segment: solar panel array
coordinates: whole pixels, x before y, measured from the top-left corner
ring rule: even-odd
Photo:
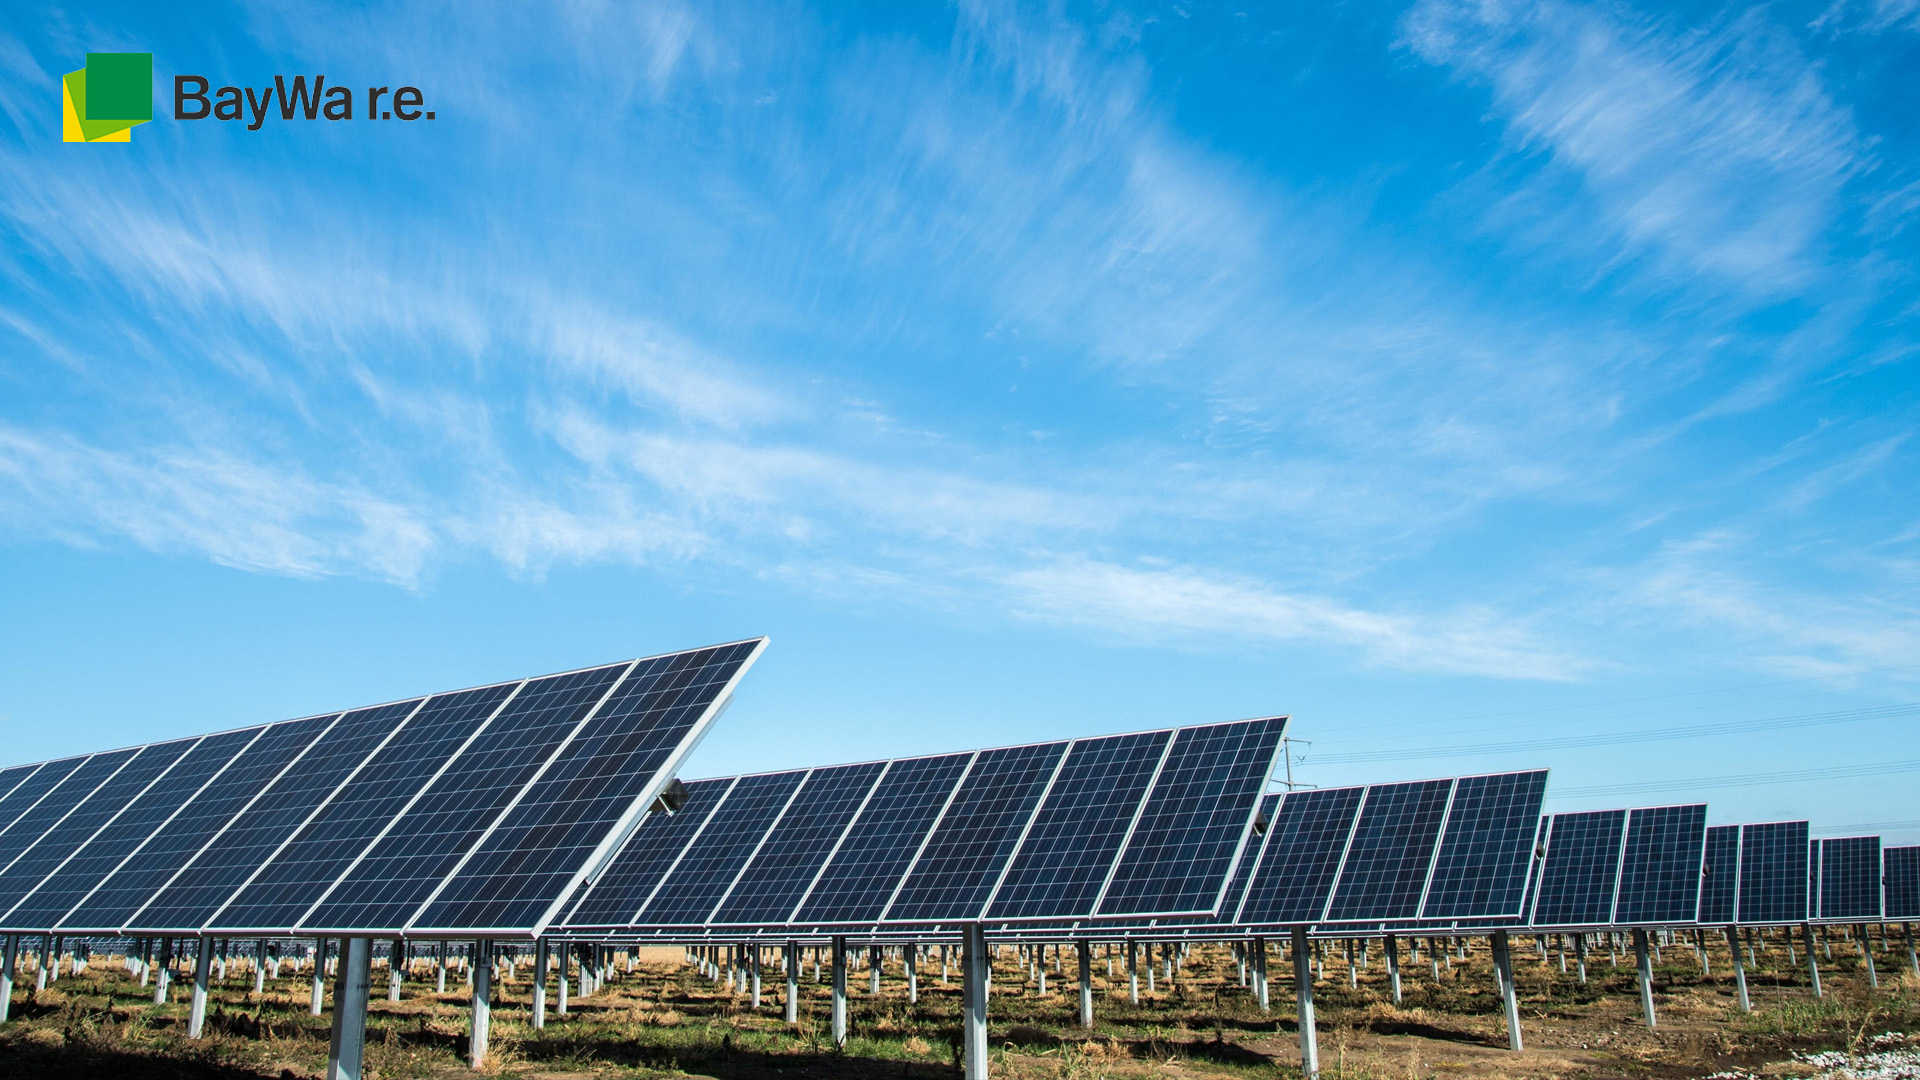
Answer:
[[[1556,814],[1546,824],[1544,850],[1529,917],[1535,927],[1581,927],[1671,925],[1696,922],[1700,908],[1707,833],[1705,804]]]
[[[1888,920],[1920,920],[1920,846],[1887,847],[1883,850],[1884,918]]]
[[[1769,925],[1805,922],[1809,917],[1809,824],[1806,820],[1742,825],[1736,921],[1743,925]]]
[[[467,932],[542,928],[575,885],[607,860],[719,711],[765,641],[753,640],[232,731],[14,768],[0,772],[0,931],[81,933]]]
[[[1232,921],[1248,927],[1312,924],[1409,923],[1519,915],[1526,887],[1532,842],[1548,773],[1536,771],[1358,787],[1296,791],[1284,794],[1271,814],[1259,857]]]
[[[1285,728],[1285,718],[1266,719],[696,782],[678,813],[651,815],[601,874],[578,891],[561,922],[569,930],[941,925],[982,919],[1018,923],[1213,914],[1244,852]]]
[[[1878,836],[1824,839],[1818,841],[1813,853],[1817,869],[1816,918],[1823,921],[1878,921],[1882,915],[1882,863],[1881,842]]]

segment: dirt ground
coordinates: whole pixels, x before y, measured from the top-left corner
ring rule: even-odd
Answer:
[[[1724,939],[1708,952],[1709,973],[1691,944],[1668,945],[1654,971],[1657,1028],[1646,1027],[1628,955],[1616,967],[1604,944],[1590,958],[1586,984],[1524,937],[1514,942],[1525,1051],[1508,1051],[1486,941],[1442,962],[1437,979],[1427,954],[1403,962],[1403,997],[1396,1008],[1376,941],[1368,964],[1348,966],[1343,947],[1328,946],[1315,988],[1322,1072],[1328,1078],[1672,1077],[1833,1075],[1830,1066],[1805,1060],[1817,1051],[1898,1051],[1920,1027],[1920,986],[1901,943],[1874,943],[1880,986],[1870,987],[1857,943],[1836,934],[1821,962],[1825,997],[1814,999],[1800,954],[1791,965],[1779,938],[1758,951],[1749,979],[1753,1013],[1739,1012]],[[872,997],[863,968],[850,976],[852,1039],[834,1051],[825,1029],[830,997],[808,964],[802,972],[802,1022],[789,1027],[779,1018],[783,976],[769,966],[762,1009],[694,970],[673,950],[644,950],[635,969],[535,1032],[526,1021],[530,992],[524,963],[498,993],[488,1073],[515,1077],[698,1076],[743,1080],[783,1077],[951,1077],[958,1071],[958,972],[943,986],[938,955],[922,963],[920,999],[910,1004],[898,958],[884,965],[882,994]],[[1195,946],[1171,982],[1162,973],[1138,1006],[1129,1002],[1122,968],[1109,980],[1104,954],[1096,958],[1096,1026],[1089,1034],[1078,1027],[1071,952],[1043,994],[1015,949],[1001,950],[990,1005],[994,1075],[1025,1078],[1298,1076],[1300,1063],[1289,967],[1277,953],[1271,962],[1272,1012],[1260,1012],[1225,946]],[[0,1078],[176,1077],[200,1080],[319,1076],[324,1069],[329,1018],[309,1016],[306,977],[280,979],[256,997],[244,968],[216,988],[205,1040],[185,1040],[185,981],[159,1006],[111,958],[97,957],[88,971],[33,993],[30,973],[14,1000],[14,1021],[0,1028]],[[384,1000],[384,972],[376,972],[377,997],[370,1007],[368,1069],[377,1078],[466,1076],[467,991],[456,976],[439,996],[429,981],[410,980],[399,1004]]]

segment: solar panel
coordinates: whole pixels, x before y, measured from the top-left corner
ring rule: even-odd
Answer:
[[[700,780],[686,784],[687,800],[675,814],[649,813],[605,871],[583,890],[583,895],[563,921],[578,926],[623,926],[635,921],[637,913],[694,836],[736,783],[736,779]]]
[[[1732,925],[1735,921],[1739,874],[1740,827],[1735,825],[1709,827],[1706,831],[1702,872],[1702,882],[1698,922],[1711,925]]]
[[[1161,731],[1075,741],[1061,769],[987,910],[989,919],[1088,917],[1140,806],[1171,745],[1172,732]]]
[[[1608,924],[1613,914],[1627,814],[1624,809],[1553,815],[1547,831],[1546,852],[1531,920],[1534,926],[1591,926]]]
[[[483,840],[429,906],[409,925],[414,929],[517,927],[545,922],[572,888],[606,861],[643,812],[653,790],[674,773],[730,699],[732,688],[765,645],[764,638],[642,660]]]
[[[170,765],[94,835],[73,848],[0,919],[0,925],[37,928],[53,926],[92,889],[156,831],[162,823],[247,748],[265,734],[267,728],[258,727],[206,736]]]
[[[1809,914],[1809,824],[1803,821],[1747,825],[1743,826],[1737,923],[1753,925],[1805,922]]]
[[[91,755],[63,779],[54,785],[0,835],[0,874],[2,874],[42,837],[58,826],[97,790],[135,758],[141,747]]]
[[[758,847],[807,775],[806,769],[742,777],[724,803],[719,806],[641,910],[638,919],[648,925],[701,925],[725,894],[739,872]]]
[[[1616,925],[1672,925],[1695,922],[1698,916],[1706,825],[1706,804],[1633,809],[1629,814],[1616,906],[1612,922]]]
[[[29,783],[42,771],[62,764],[60,761],[10,767],[0,772],[0,832],[4,832],[54,781],[44,780],[38,784]],[[68,771],[79,764],[84,758],[77,758],[66,761]]]
[[[1507,916],[1518,917],[1522,913],[1533,846],[1548,776],[1545,770],[1459,778],[1457,782],[1432,877],[1420,915],[1428,920]]]
[[[1262,797],[1256,820],[1256,834],[1245,847],[1225,894],[1226,900],[1222,910],[1224,919],[1236,918],[1244,902],[1255,869],[1259,863],[1267,842],[1272,834],[1272,825],[1284,793],[1272,793]]]
[[[1819,842],[1818,868],[1818,918],[1827,921],[1879,921],[1882,910],[1881,883],[1881,840],[1879,836],[1824,839]]]
[[[1180,729],[1096,910],[1104,916],[1134,916],[1216,912],[1250,828],[1261,795],[1265,792],[1287,722],[1283,716]]]
[[[790,805],[707,922],[719,924],[782,923],[794,909],[826,859],[887,768],[887,763],[871,763],[813,770]]]
[[[1235,921],[1244,925],[1317,923],[1324,915],[1343,853],[1353,832],[1365,787],[1290,791],[1282,799],[1270,825],[1261,858]]]
[[[1899,921],[1920,920],[1920,846],[1887,847],[1883,850],[1885,919]]]
[[[257,741],[243,751],[237,760],[171,813],[161,825],[55,923],[57,929],[111,931],[124,924],[238,815],[253,802],[339,719],[340,713],[268,725]]]
[[[1343,862],[1326,918],[1331,922],[1403,920],[1417,918],[1454,782],[1445,779],[1372,786],[1367,790],[1356,829]]]
[[[895,761],[832,855],[793,916],[796,922],[819,924],[873,923],[879,919],[891,895],[977,755],[966,753]]]
[[[881,919],[896,922],[937,922],[977,918],[1048,785],[1064,759],[1068,743],[1058,742],[982,751]]]

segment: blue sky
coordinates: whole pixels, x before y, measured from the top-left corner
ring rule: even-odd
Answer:
[[[1920,289],[1920,6],[1909,0],[1760,6],[1416,2],[1410,5],[701,5],[75,6],[11,11],[0,35],[0,711],[6,761],[31,760],[766,633],[775,641],[690,772],[710,774],[1291,712],[1301,779],[1327,784],[1551,765],[1555,808],[1709,800],[1715,821],[1796,817],[1920,840],[1920,811],[1911,763],[1920,698]],[[422,89],[433,122],[173,121],[177,73],[259,88],[278,74]],[[58,79],[92,51],[153,51],[158,117],[121,146],[60,143]]]

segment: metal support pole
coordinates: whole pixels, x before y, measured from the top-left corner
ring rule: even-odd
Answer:
[[[443,941],[438,944],[436,960],[436,994],[443,996],[446,992],[446,977],[448,946],[447,942]]]
[[[1739,1006],[1743,1013],[1751,1012],[1751,1008],[1745,971],[1745,964],[1737,928],[1731,925],[1726,928],[1726,935],[1732,956]]]
[[[557,951],[558,966],[557,981],[556,1013],[560,1016],[568,1015],[569,1006],[571,946],[560,946]]]
[[[312,966],[310,993],[310,1014],[314,1016],[322,1016],[324,1001],[324,975],[326,954],[328,949],[328,939],[322,938],[316,940]]]
[[[1857,934],[1869,981],[1870,987],[1877,989],[1879,985],[1878,981],[1877,972],[1871,950],[1871,942],[1866,924],[1860,924],[1857,930]]]
[[[869,990],[870,996],[877,996],[881,993],[882,983],[882,972],[884,964],[884,956],[881,945],[871,945],[868,952],[869,980]]]
[[[797,942],[790,941],[786,944],[785,951],[786,958],[785,969],[786,987],[784,1003],[784,1018],[786,1023],[795,1025],[798,1021],[798,989],[800,961],[800,948]]]
[[[468,1056],[471,1067],[477,1071],[484,1066],[487,1052],[491,1017],[491,943],[482,939],[476,942],[469,966],[473,982],[471,1024]]]
[[[749,947],[749,968],[751,1007],[756,1010],[761,1007],[762,995],[761,949],[756,944]]]
[[[372,940],[363,936],[342,940],[342,953],[337,971],[326,1080],[361,1080],[363,1066],[368,998],[370,992]]]
[[[253,992],[256,996],[263,995],[266,975],[266,958],[267,948],[265,939],[256,939],[253,958],[254,978]]]
[[[1523,1050],[1523,1040],[1518,1011],[1517,994],[1511,957],[1510,942],[1506,930],[1498,930],[1493,935],[1492,942],[1497,981],[1503,1000],[1503,1010],[1509,1037],[1509,1048],[1516,1052]]]
[[[188,1029],[188,1038],[199,1039],[203,1035],[210,977],[212,970],[212,940],[207,934],[197,937]]]
[[[1310,952],[1306,926],[1296,926],[1291,930],[1294,975],[1297,1010],[1297,1023],[1302,1061],[1303,1080],[1317,1080],[1320,1070],[1313,1000],[1313,957]]]
[[[1253,964],[1254,994],[1257,1006],[1263,1013],[1270,1011],[1270,988],[1268,969],[1267,945],[1265,937],[1254,937],[1250,943],[1253,953]]]
[[[909,1004],[917,1004],[918,998],[917,971],[917,960],[919,949],[918,943],[909,943],[903,947],[903,961],[908,994]]]
[[[984,925],[976,922],[964,924],[962,955],[963,977],[963,1058],[965,1080],[986,1080],[988,1072],[987,993],[990,961],[986,943]]]
[[[1130,1003],[1137,1006],[1140,1000],[1138,969],[1138,942],[1129,938],[1126,943],[1126,951],[1127,969],[1130,987]]]
[[[47,988],[49,980],[49,968],[54,963],[53,954],[53,943],[52,934],[43,935],[41,947],[36,968],[36,992],[43,991]]]
[[[1646,1023],[1649,1028],[1657,1027],[1657,1022],[1652,994],[1652,971],[1646,929],[1636,928],[1632,932],[1637,965],[1641,1002]]]
[[[18,934],[6,934],[4,938],[4,956],[0,958],[0,1023],[6,1022],[10,1014],[11,999],[14,987],[19,938]]]
[[[172,946],[172,939],[164,938],[161,943],[159,961],[156,965],[154,984],[154,1004],[165,1005],[171,980]]]
[[[1916,952],[1914,938],[1911,923],[1903,923],[1905,941],[1909,955],[1910,966],[1916,976],[1920,976],[1920,952]]]
[[[1397,1008],[1402,1002],[1402,993],[1399,950],[1397,938],[1394,934],[1386,934],[1384,943],[1393,1002]]]
[[[536,1030],[543,1030],[546,1022],[547,1000],[547,984],[550,964],[551,944],[547,939],[543,938],[536,941],[534,966],[532,1006],[532,1027]]]
[[[405,960],[407,949],[407,943],[403,938],[397,937],[392,940],[390,947],[387,999],[390,1003],[402,1001],[402,992],[405,973]]]
[[[1586,985],[1588,980],[1586,959],[1587,935],[1583,932],[1575,935],[1575,951],[1577,963],[1578,980],[1581,985]]]
[[[1080,1023],[1083,1029],[1092,1030],[1094,1025],[1091,942],[1083,938],[1076,941],[1076,951],[1078,963],[1079,989]]]
[[[1802,924],[1803,938],[1811,980],[1813,994],[1816,999],[1823,997],[1818,964],[1815,953],[1814,933],[1811,923]]]
[[[831,1029],[832,1038],[836,1047],[844,1047],[848,1036],[847,991],[847,962],[845,937],[835,935],[831,940],[832,998]]]

